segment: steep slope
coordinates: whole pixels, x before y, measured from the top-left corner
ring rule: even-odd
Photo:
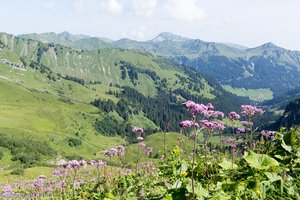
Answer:
[[[285,110],[281,118],[275,123],[275,126],[278,130],[279,128],[280,127],[286,127],[288,128],[296,126],[300,126],[300,100],[299,98],[292,101],[287,105]]]

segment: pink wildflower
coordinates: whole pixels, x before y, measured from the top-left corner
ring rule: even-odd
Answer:
[[[240,118],[240,115],[235,112],[230,112],[229,114],[228,112],[228,117],[231,119],[235,119],[236,120]]]

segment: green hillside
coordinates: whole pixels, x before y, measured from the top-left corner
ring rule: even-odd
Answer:
[[[111,48],[92,51],[78,50],[57,44],[46,44],[30,39],[26,39],[7,34],[1,32],[0,37],[0,156],[0,166],[13,171],[8,171],[3,174],[12,173],[16,169],[37,166],[48,166],[57,156],[68,160],[81,158],[92,159],[101,155],[105,149],[121,144],[136,142],[131,130],[132,126],[140,126],[145,128],[145,136],[164,129],[169,124],[173,124],[169,127],[169,131],[178,131],[177,123],[188,117],[180,105],[182,101],[189,99],[205,103],[211,102],[225,112],[238,109],[244,100],[227,92],[219,85],[211,79],[207,79],[195,71],[187,67],[181,67],[166,58],[134,50],[113,49]]]

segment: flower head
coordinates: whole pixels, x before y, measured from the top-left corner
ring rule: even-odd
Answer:
[[[228,112],[228,117],[231,119],[235,119],[236,120],[240,118],[240,115],[235,112],[230,112],[229,114]]]
[[[208,111],[204,113],[204,116],[209,119],[210,118],[216,118],[220,117],[223,118],[224,117],[224,113],[219,111],[208,110]]]
[[[236,133],[240,134],[241,133],[245,133],[246,132],[245,128],[237,128]]]
[[[246,105],[242,105],[241,108],[241,114],[249,117],[253,117],[254,116],[263,114],[265,112],[260,108],[255,107],[257,106]]]
[[[140,133],[144,132],[144,129],[140,127],[133,127],[132,131],[135,133]]]
[[[151,152],[152,154],[153,148],[154,147],[147,147],[147,149],[143,152],[147,155],[150,155]]]
[[[207,106],[203,104],[198,104],[194,102],[189,100],[189,101],[182,103],[183,106],[187,108],[189,112],[193,115],[199,114],[203,114],[209,110],[209,107],[212,108],[214,107],[210,104],[207,105],[209,106]]]
[[[137,145],[142,148],[146,147],[146,144],[142,142]]]
[[[144,140],[144,138],[142,137],[137,137],[138,142],[140,142]]]
[[[195,124],[193,122],[189,120],[186,120],[181,122],[180,121],[179,126],[182,128],[186,128],[191,127]]]
[[[273,141],[276,139],[276,132],[274,131],[267,131],[263,130],[262,132],[261,130],[261,135],[265,137],[267,139],[269,139]]]

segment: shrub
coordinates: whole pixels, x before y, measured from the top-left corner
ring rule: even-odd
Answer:
[[[83,143],[82,142],[80,139],[74,138],[70,138],[67,140],[70,147],[74,147],[79,146]]]
[[[12,175],[24,175],[24,169],[22,168],[17,168],[15,169],[9,173]]]

